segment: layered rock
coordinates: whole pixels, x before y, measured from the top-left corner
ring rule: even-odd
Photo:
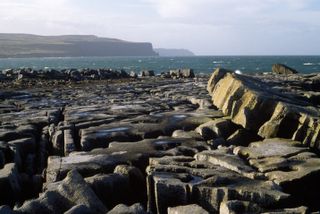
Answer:
[[[304,144],[318,149],[319,139],[319,129],[320,125],[318,120],[320,113],[316,105],[307,97],[313,94],[311,76],[292,76],[288,78],[280,77],[273,75],[258,75],[254,76],[240,75],[234,73],[223,69],[217,69],[212,75],[207,85],[207,89],[212,98],[213,104],[223,111],[223,113],[230,116],[233,122],[242,126],[246,129],[256,131],[262,138],[278,137],[287,138],[299,141]]]

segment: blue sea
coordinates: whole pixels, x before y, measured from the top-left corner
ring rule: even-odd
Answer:
[[[309,73],[320,72],[320,56],[194,56],[190,57],[58,57],[36,58],[16,58],[0,59],[0,70],[8,68],[18,68],[27,67],[35,69],[50,69],[85,68],[102,68],[123,69],[127,71],[134,71],[138,72],[142,70],[154,70],[157,74],[171,69],[184,68],[192,68],[197,73],[211,73],[215,68],[220,67],[235,70],[239,70],[244,73],[251,72],[266,72],[271,71],[272,64],[279,63],[285,64],[303,73]]]

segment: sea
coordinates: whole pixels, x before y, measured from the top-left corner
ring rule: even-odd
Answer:
[[[117,70],[123,69],[126,71],[133,71],[138,72],[144,70],[153,70],[158,74],[162,72],[169,71],[170,69],[191,68],[197,73],[209,74],[215,69],[219,67],[234,70],[238,70],[245,73],[270,72],[273,64],[277,63],[281,63],[293,68],[302,73],[315,73],[320,72],[320,56],[192,56],[188,57],[54,57],[32,58],[4,58],[0,59],[0,71],[9,68],[21,68],[44,69],[55,69],[57,70],[75,68],[89,68],[93,69],[102,68],[109,68]]]

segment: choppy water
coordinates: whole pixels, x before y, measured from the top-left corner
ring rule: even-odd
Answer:
[[[211,73],[214,68],[221,67],[235,70],[239,70],[243,72],[262,72],[271,71],[272,64],[278,63],[282,63],[294,68],[302,73],[307,73],[320,72],[320,56],[196,56],[194,57],[72,57],[32,58],[24,58],[16,59],[12,58],[6,59],[0,59],[0,69],[28,67],[36,69],[52,68],[56,69],[73,68],[103,68],[124,69],[127,71],[140,71],[145,69],[149,69],[153,70],[157,73],[171,69],[182,68],[193,68],[196,73]]]

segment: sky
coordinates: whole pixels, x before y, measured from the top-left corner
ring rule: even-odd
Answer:
[[[26,33],[44,35],[55,35],[76,34],[97,35],[103,37],[107,37],[139,42],[151,42],[155,48],[183,48],[188,49],[199,55],[320,55],[320,0],[0,0],[0,33]]]

